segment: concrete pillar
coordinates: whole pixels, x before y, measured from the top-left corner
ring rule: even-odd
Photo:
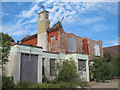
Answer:
[[[18,73],[16,77],[16,82],[18,83],[19,80],[20,82],[20,74],[21,62],[21,53],[17,53],[18,58],[18,62],[17,63],[19,64],[16,64],[16,67],[18,67]],[[16,60],[17,60],[17,59],[16,58]]]
[[[90,79],[89,78],[89,68],[88,59],[86,62],[86,67],[87,77],[87,81],[88,83]]]
[[[36,82],[41,83],[42,83],[42,55],[39,55],[38,58],[38,81]]]
[[[44,66],[45,69],[45,75],[49,80],[50,74],[50,58],[45,58],[45,63],[44,61],[45,67]]]

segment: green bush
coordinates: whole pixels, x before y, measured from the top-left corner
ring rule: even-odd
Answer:
[[[66,60],[64,61],[64,65],[62,65],[59,69],[58,75],[56,77],[53,81],[50,82],[55,83],[57,83],[61,81],[64,82],[76,82],[79,78],[79,76],[77,74],[77,70],[74,60],[68,60],[70,61]]]
[[[116,56],[112,58],[110,62],[110,68],[112,76],[120,76],[119,64],[120,62],[120,56]]]
[[[107,58],[99,57],[93,60],[94,62],[95,63],[91,66],[90,67],[90,72],[92,76],[93,77],[91,78],[97,82],[103,82],[107,79],[111,79],[112,77],[111,78],[110,66],[107,60]]]
[[[2,78],[2,88],[13,88],[14,86],[14,82],[13,77],[3,75]]]

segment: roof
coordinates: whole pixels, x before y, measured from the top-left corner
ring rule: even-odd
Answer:
[[[37,34],[35,34],[31,36],[29,35],[28,35],[21,40],[22,42],[25,41],[29,40],[30,39],[37,38]]]
[[[51,26],[51,28],[46,31],[49,32],[50,32],[60,29],[62,26],[60,21],[58,21],[55,25],[54,24],[52,28]]]

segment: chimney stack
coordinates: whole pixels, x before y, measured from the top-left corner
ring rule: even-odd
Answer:
[[[45,10],[39,13],[38,14],[38,19],[37,32],[37,42],[38,46],[42,46],[44,51],[48,51],[47,44],[48,46],[48,36],[47,31],[49,28],[49,13],[48,15],[49,12]]]

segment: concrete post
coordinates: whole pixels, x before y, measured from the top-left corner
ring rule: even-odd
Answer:
[[[45,58],[45,63],[44,61],[45,67],[45,75],[49,80],[50,74],[50,58]]]
[[[41,83],[42,83],[42,55],[39,55],[38,58],[38,81],[36,82]]]
[[[75,60],[74,58],[77,70],[78,73],[78,59],[76,58]]]
[[[87,78],[87,82],[89,82],[89,68],[88,59],[86,62],[86,66]]]
[[[14,81],[16,85],[20,80],[20,74],[21,62],[21,53],[17,52],[19,53],[16,53],[15,58],[14,57],[15,61],[16,65],[15,63],[14,73]],[[12,61],[12,58],[11,59]]]

